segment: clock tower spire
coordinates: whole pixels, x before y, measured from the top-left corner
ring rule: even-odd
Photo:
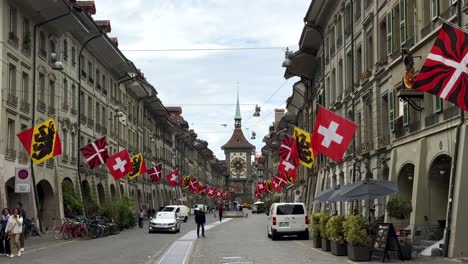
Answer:
[[[237,88],[237,99],[236,110],[234,119],[235,123],[235,127],[236,129],[240,129],[241,127],[241,115],[240,111],[239,96],[239,88]]]

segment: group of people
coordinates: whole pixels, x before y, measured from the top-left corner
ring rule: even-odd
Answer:
[[[26,213],[22,206],[22,202],[18,202],[16,207],[11,211],[7,208],[3,209],[0,219],[1,226],[0,235],[0,256],[5,256],[13,258],[15,254],[19,257],[24,250],[24,225],[23,223],[26,218]]]

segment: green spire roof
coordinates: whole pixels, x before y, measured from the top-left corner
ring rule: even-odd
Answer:
[[[240,106],[239,101],[239,91],[237,88],[237,99],[236,110],[234,119],[237,120],[241,120]]]

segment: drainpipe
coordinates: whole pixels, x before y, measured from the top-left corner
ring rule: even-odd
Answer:
[[[445,239],[443,249],[443,253],[444,257],[448,257],[451,231],[451,227],[453,206],[453,201],[457,168],[458,156],[461,137],[461,129],[465,121],[464,110],[460,108],[460,113],[459,117],[460,121],[456,128],[456,132],[455,151],[453,159],[451,163],[451,173],[449,191],[449,196],[447,212],[447,218],[445,230]],[[457,23],[460,28],[462,27],[462,1],[458,0],[457,3]]]
[[[72,6],[67,4],[66,0],[61,1],[68,7],[68,11],[65,13],[34,25],[33,34],[33,65],[32,63],[33,70],[33,76],[32,81],[33,79],[32,94],[32,128],[36,125],[35,115],[36,101],[36,82],[37,46],[36,41],[37,43],[37,31],[39,27],[64,17],[70,15],[72,11]],[[31,177],[33,182],[34,188],[34,196],[36,209],[36,213],[39,214],[39,201],[37,191],[34,169],[34,165],[32,161],[30,161]],[[42,233],[42,222],[41,217],[38,217],[40,230]]]
[[[82,68],[81,61],[81,56],[84,49],[91,41],[102,36],[103,35],[102,30],[99,29],[99,34],[93,36],[87,39],[80,49],[78,57],[78,113],[77,118],[78,128],[77,147],[78,145],[77,152],[77,173],[79,181],[80,190],[83,203],[83,212],[85,217],[87,216],[86,207],[86,201],[84,195],[82,183],[82,179],[80,171],[80,165],[81,155],[80,151],[81,141],[81,110],[82,112],[81,105],[81,66]]]
[[[355,98],[354,94],[355,88],[355,81],[354,77],[355,75],[354,70],[355,72],[354,65],[354,16],[353,18],[354,10],[354,0],[350,0],[351,14],[351,62],[352,60],[351,67],[351,97],[352,109],[352,113],[351,117],[353,122],[355,121]],[[352,146],[354,159],[352,173],[352,178],[353,184],[356,180],[356,159],[355,161],[356,155],[356,132],[353,137]],[[355,203],[353,200],[351,207],[351,213],[353,213]]]

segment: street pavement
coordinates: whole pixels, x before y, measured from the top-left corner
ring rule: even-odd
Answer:
[[[312,240],[300,240],[295,237],[284,238],[278,241],[273,241],[267,237],[266,230],[267,216],[263,214],[259,215],[252,215],[249,210],[248,218],[224,219],[221,224],[212,214],[207,215],[206,238],[196,238],[196,226],[192,216],[186,223],[182,223],[181,232],[177,234],[156,233],[148,234],[147,221],[143,229],[137,228],[124,231],[118,235],[92,240],[72,240],[68,241],[56,240],[52,237],[30,238],[26,241],[26,250],[22,256],[13,258],[0,257],[0,263],[38,263],[93,264],[108,263],[117,264],[130,263],[155,264],[188,263],[192,264],[229,263],[246,264],[257,263],[353,263],[346,257],[337,257],[321,250],[312,248]],[[442,258],[424,258],[420,257],[410,261],[404,261],[410,263],[423,263],[452,264],[457,262]],[[392,259],[391,263],[401,263],[401,261]],[[377,260],[369,263],[382,263]]]

